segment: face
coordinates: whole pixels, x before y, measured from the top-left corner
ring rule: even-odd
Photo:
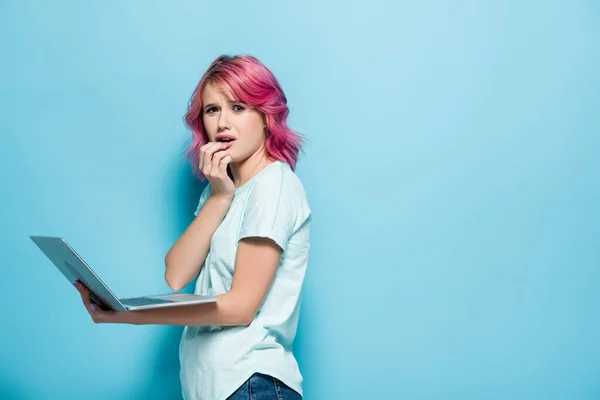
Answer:
[[[227,91],[219,85],[208,82],[202,94],[203,114],[203,123],[210,142],[232,139],[228,150],[232,158],[232,162],[241,162],[264,150],[265,134],[265,126],[262,115],[257,109],[242,103],[236,103]]]

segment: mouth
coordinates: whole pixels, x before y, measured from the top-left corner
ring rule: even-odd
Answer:
[[[216,136],[216,141],[218,142],[225,143],[229,143],[235,141],[235,137],[232,136],[227,134],[221,134]]]

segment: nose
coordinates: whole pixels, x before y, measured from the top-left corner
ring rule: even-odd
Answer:
[[[222,110],[219,114],[217,125],[219,133],[220,132],[230,129],[230,125],[228,120],[228,116],[227,112]]]

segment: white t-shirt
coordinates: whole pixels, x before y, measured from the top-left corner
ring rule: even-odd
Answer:
[[[212,237],[210,249],[196,282],[195,294],[216,295],[229,291],[234,274],[236,253],[239,240],[246,237],[267,237],[275,241],[283,250],[273,282],[253,322],[248,326],[221,327],[217,326],[185,326],[181,339],[179,353],[181,369],[180,374],[183,398],[187,400],[225,400],[255,372],[267,374],[277,378],[302,395],[302,377],[291,348],[296,334],[300,308],[301,292],[308,264],[310,243],[311,212],[302,183],[287,163],[276,161],[264,168],[246,183],[236,189],[229,211]],[[195,215],[197,215],[212,192],[210,183],[201,195]]]

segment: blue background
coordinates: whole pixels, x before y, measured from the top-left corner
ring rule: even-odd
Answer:
[[[305,185],[313,211],[312,251],[295,351],[305,378],[305,399],[600,399],[600,322],[597,311],[600,298],[600,137],[600,8],[596,1],[417,2],[222,2],[146,1],[106,2],[2,1],[0,8],[0,128],[2,345],[0,349],[0,399],[172,399],[180,396],[178,350],[181,327],[93,325],[77,293],[34,245],[27,235],[63,235],[121,298],[165,291],[163,256],[191,221],[202,184],[194,178],[183,156],[189,134],[181,122],[190,94],[210,62],[221,53],[255,55],[275,73],[290,101],[290,125],[310,140],[296,170]]]

